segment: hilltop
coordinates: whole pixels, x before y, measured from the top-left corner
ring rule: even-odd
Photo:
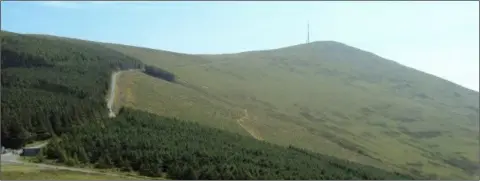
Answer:
[[[147,64],[160,67],[174,73],[180,83],[171,83],[137,72],[124,73],[119,84],[122,105],[147,111],[156,114],[197,121],[202,124],[242,134],[281,145],[293,145],[313,151],[379,167],[383,167],[441,178],[471,178],[477,168],[478,141],[479,97],[478,93],[432,75],[424,73],[371,53],[337,42],[317,42],[270,50],[217,55],[201,55],[171,54],[167,52],[129,46],[108,44],[106,46],[123,53],[138,58]]]
[[[193,55],[129,46],[42,35],[24,35],[2,32],[2,145],[7,137],[15,142],[19,135],[33,139],[30,134],[48,137],[53,134],[71,133],[70,124],[80,124],[91,120],[106,119],[107,113],[104,102],[108,86],[108,78],[113,71],[134,68],[140,69],[147,65],[166,72],[176,78],[169,82],[139,71],[124,72],[118,77],[116,110],[123,106],[164,116],[193,121],[200,124],[283,146],[292,146],[346,160],[422,177],[458,179],[472,178],[477,169],[478,143],[479,94],[437,77],[404,66],[371,53],[333,41],[317,42],[270,50],[217,55]],[[49,118],[61,109],[41,106],[44,113],[36,113],[33,108],[23,112],[32,112],[21,118],[18,113],[29,101],[37,102],[31,105],[51,105],[59,107],[66,105],[78,105],[72,101],[89,101],[60,118]],[[16,56],[25,63],[5,68],[4,64],[16,59],[4,59],[4,49],[25,56]],[[15,121],[8,123],[12,129],[20,127],[22,131],[4,129],[4,115],[10,115],[11,120],[19,120],[23,125],[16,125]],[[56,61],[25,67],[38,60],[52,60]],[[39,93],[45,94],[46,98],[30,99]],[[8,90],[13,90],[11,98],[4,100]],[[51,103],[39,103],[51,99],[60,99]],[[18,105],[14,108],[4,109],[5,105]],[[91,104],[98,107],[83,110]],[[22,57],[34,57],[40,55],[44,57],[30,59]],[[40,118],[47,118],[48,122],[30,120],[45,120]],[[59,74],[69,78],[59,79]],[[57,48],[57,52],[47,53]],[[39,72],[28,73],[32,69]],[[13,78],[5,80],[5,75]],[[61,125],[59,130],[54,123]],[[38,124],[43,125],[38,131]],[[24,79],[32,83],[24,83]]]
[[[106,98],[109,86],[118,72],[126,73],[130,70],[144,71],[144,75],[148,75],[160,80],[182,85],[173,74],[162,68],[151,65],[146,65],[136,58],[106,47],[102,44],[50,36],[27,35],[1,31],[1,35],[2,112],[2,147],[17,149],[29,143],[49,139],[48,145],[31,161],[70,166],[124,171],[121,175],[136,174],[152,178],[191,179],[235,179],[284,178],[299,179],[303,178],[318,179],[401,179],[416,178],[409,175],[350,162],[311,152],[292,146],[279,146],[260,141],[244,136],[172,118],[164,117],[126,108],[120,110],[116,117],[109,118]],[[60,170],[36,170],[32,166],[30,171],[46,176],[68,178],[78,177],[79,173],[67,172]],[[9,178],[20,179],[31,177],[34,173],[12,172],[2,170]],[[106,178],[101,175],[89,175],[93,178]]]

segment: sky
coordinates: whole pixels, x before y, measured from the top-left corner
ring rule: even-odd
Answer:
[[[410,67],[438,76],[473,90],[479,91],[479,1],[461,2],[454,1],[404,2],[369,2],[365,1],[353,2],[342,1],[268,2],[226,2],[168,2],[142,1],[122,2],[118,1],[106,2],[99,1],[81,2],[53,1],[49,2],[33,1],[27,2],[14,1],[1,3],[1,29],[21,33],[49,34],[96,41],[116,43],[159,49],[183,53],[202,54],[231,53],[253,50],[271,49],[305,43],[307,34],[307,21],[310,25],[310,41],[336,41],[368,51]]]

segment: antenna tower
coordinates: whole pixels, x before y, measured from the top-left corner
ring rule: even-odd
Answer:
[[[307,22],[307,43],[310,43],[309,36],[310,38],[309,26],[309,22]]]

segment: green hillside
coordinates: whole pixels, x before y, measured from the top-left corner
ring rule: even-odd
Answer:
[[[142,63],[138,60],[96,44],[87,44],[78,42],[56,41],[44,38],[18,34],[2,31],[0,35],[1,39],[1,83],[2,87],[1,112],[2,125],[1,130],[3,146],[14,148],[18,148],[28,142],[46,139],[68,131],[72,126],[91,121],[92,119],[101,118],[107,116],[105,101],[111,74],[114,70],[141,67]]]
[[[283,146],[291,145],[314,152],[381,168],[419,176],[448,179],[472,179],[478,168],[479,94],[439,78],[403,66],[370,53],[336,42],[317,42],[272,50],[216,55],[192,55],[128,46],[41,35],[22,35],[2,31],[2,144],[17,148],[26,142],[47,138],[65,133],[64,139],[75,130],[87,130],[99,120],[108,119],[105,98],[111,73],[116,70],[136,69],[143,68],[143,64],[171,73],[175,79],[171,81],[165,81],[152,74],[146,74],[140,71],[123,71],[118,78],[116,108],[124,106],[168,117],[194,121],[202,125],[220,129]],[[73,147],[63,147],[74,158],[75,149],[89,146],[81,143]],[[144,123],[134,116],[143,125],[159,119],[150,119]],[[119,131],[114,123],[107,123]],[[355,178],[346,176],[328,178]],[[83,125],[77,129],[74,125]]]
[[[126,72],[121,75],[119,86],[121,97],[116,103],[162,115],[197,121],[202,124],[235,132],[282,145],[293,145],[310,150],[362,163],[441,178],[472,178],[478,168],[477,164],[479,149],[478,145],[479,93],[475,92],[434,76],[414,70],[378,56],[337,42],[316,42],[279,49],[221,55],[189,55],[129,46],[106,44],[108,47],[174,73],[178,83],[167,82],[138,72]]]
[[[161,177],[166,176],[171,179],[217,180],[221,179],[232,180],[259,179],[331,179],[413,179],[411,177],[385,171],[377,168],[356,164],[292,147],[282,147],[255,140],[255,139],[203,126],[190,122],[168,118],[129,109],[124,109],[113,119],[105,119],[74,129],[70,132],[62,135],[59,140],[54,140],[45,151],[47,158],[57,159],[68,164],[94,164],[99,168],[118,168],[125,171],[136,171],[143,175],[155,177]]]
[[[180,179],[196,178],[215,179],[230,179],[289,178],[293,179],[310,178],[359,179],[363,178],[380,179],[400,179],[417,178],[326,156],[293,147],[283,147],[255,140],[249,137],[174,119],[155,115],[129,109],[123,111],[115,118],[108,118],[105,98],[107,94],[112,73],[119,70],[127,75],[131,69],[145,69],[145,76],[150,75],[159,80],[167,80],[173,84],[189,85],[178,80],[169,70],[156,66],[145,66],[139,59],[97,43],[42,35],[25,35],[2,31],[1,36],[2,94],[1,119],[2,146],[9,148],[20,148],[30,142],[41,140],[50,139],[50,143],[35,160],[50,163],[54,161],[71,166],[96,166],[102,169],[119,169],[129,172],[133,171],[145,176]],[[7,173],[10,179],[24,179],[32,175],[23,173]],[[57,177],[65,172],[50,170],[41,173]],[[43,155],[50,159],[45,160]]]

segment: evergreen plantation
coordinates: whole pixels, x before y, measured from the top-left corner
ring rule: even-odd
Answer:
[[[466,179],[478,178],[478,121],[479,117],[478,92],[354,47],[336,41],[320,41],[274,49],[215,55],[188,54],[124,45],[89,41],[45,35],[22,34],[1,31],[1,125],[2,146],[16,149],[40,140],[50,140],[36,161],[91,169],[95,167],[115,172],[120,169],[124,175],[137,174],[151,178],[188,179]],[[114,88],[113,110],[117,116],[108,118],[107,98],[112,84]]]
[[[1,129],[2,145],[13,148],[19,148],[27,142],[44,139],[66,132],[74,125],[83,124],[95,119],[107,116],[105,101],[111,74],[114,70],[141,67],[143,63],[139,61],[108,49],[101,46],[73,43],[67,41],[55,40],[11,33],[2,31],[1,36],[1,82],[2,88],[1,113],[2,125]]]
[[[164,176],[175,179],[411,179],[412,177],[319,154],[309,152],[299,148],[278,146],[236,134],[202,126],[194,123],[154,115],[130,109],[122,109],[118,117],[111,119],[107,118],[107,110],[105,101],[108,90],[111,73],[120,70],[144,68],[143,62],[95,43],[77,42],[66,39],[25,35],[1,31],[1,51],[2,79],[1,122],[2,146],[9,148],[20,148],[31,141],[51,139],[51,143],[43,151],[46,157],[72,166],[88,164],[103,168],[118,168],[128,171],[135,171],[147,176]],[[159,72],[173,81],[173,74]]]
[[[411,177],[386,171],[372,167],[358,164],[310,152],[293,147],[285,148],[236,134],[202,126],[196,123],[158,116],[140,111],[122,109],[117,117],[113,119],[102,119],[74,129],[53,141],[45,151],[47,158],[52,159],[57,159],[61,162],[72,165],[81,164],[93,164],[100,168],[119,168],[125,171],[136,171],[143,175],[155,177],[162,177],[165,172],[168,178],[177,179],[198,179],[205,180],[232,179],[236,180],[255,179],[324,179],[328,180],[343,179],[414,179]]]

